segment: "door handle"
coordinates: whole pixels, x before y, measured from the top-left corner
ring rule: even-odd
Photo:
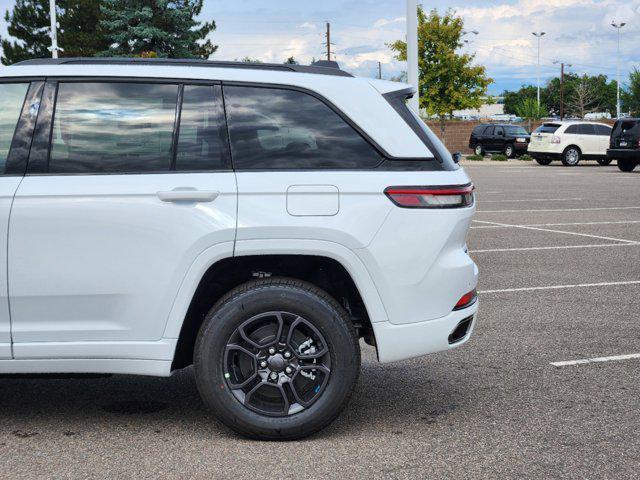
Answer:
[[[176,188],[169,191],[158,191],[157,195],[160,200],[166,202],[211,202],[219,196],[220,192],[218,191],[211,191],[199,190],[192,188]]]

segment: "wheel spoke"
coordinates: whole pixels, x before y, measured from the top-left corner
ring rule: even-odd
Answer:
[[[226,346],[225,353],[225,371],[228,384],[230,389],[240,389],[244,387],[257,377],[258,373],[257,360],[255,355],[246,349],[238,345],[232,344]],[[235,352],[240,352],[252,360],[252,373],[246,378],[240,382],[234,382],[231,373],[229,370],[230,362],[229,356]]]
[[[253,317],[246,321],[238,328],[238,332],[244,341],[246,342],[256,349],[262,349],[278,343],[281,337],[284,324],[284,321],[281,312],[269,312],[267,313],[258,315]],[[246,330],[255,323],[266,318],[275,318],[277,321],[277,325],[274,339],[270,341],[258,342],[252,339]]]
[[[290,407],[290,403],[282,385],[271,383],[266,381],[262,381],[252,388],[246,395],[244,401],[245,406],[247,406],[253,409],[270,415],[277,414],[287,415]],[[278,391],[283,401],[283,406],[280,412],[266,410],[258,405],[252,405],[251,401],[261,389],[269,389]]]
[[[320,358],[328,353],[328,349],[326,343],[325,343],[321,334],[313,325],[301,317],[298,316],[289,329],[286,344],[300,360],[308,360]],[[314,345],[317,350],[313,353],[304,353],[301,351],[301,345],[296,345],[291,342],[293,334],[297,328],[302,325],[308,328],[313,332],[316,339],[322,339],[322,345],[320,349],[317,349],[317,345]]]
[[[301,366],[289,383],[296,402],[300,404],[302,407],[307,408],[311,406],[324,390],[329,378],[330,370],[323,365],[311,365],[307,366]],[[296,382],[298,376],[304,376],[301,371],[319,371],[323,373],[322,381],[317,383],[313,389],[313,395],[305,400],[298,390],[298,386]],[[310,381],[315,382],[315,379]]]

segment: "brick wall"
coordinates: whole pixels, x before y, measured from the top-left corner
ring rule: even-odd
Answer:
[[[427,120],[426,123],[430,128],[443,142],[449,151],[454,152],[461,152],[464,154],[469,154],[473,153],[468,146],[469,141],[473,128],[480,124],[489,122],[469,121],[447,121],[445,124],[445,132],[442,136],[440,122],[438,121]],[[612,125],[616,120],[598,120],[598,122],[606,123]],[[532,127],[533,131],[543,122],[533,122]],[[522,123],[521,125],[528,130],[528,123]]]

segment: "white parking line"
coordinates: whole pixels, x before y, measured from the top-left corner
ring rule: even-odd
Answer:
[[[544,198],[526,199],[508,200],[510,199],[490,200],[479,200],[479,203],[496,203],[500,202],[500,203],[523,202],[532,202],[555,201],[564,201],[579,200],[583,199],[579,197],[574,197],[572,198]]]
[[[619,243],[597,244],[574,245],[560,246],[530,247],[499,248],[491,249],[469,250],[469,252],[474,254],[479,253],[506,252],[525,251],[547,250],[566,249],[594,248],[615,247],[640,246],[640,242],[633,243]]]
[[[550,362],[550,364],[556,367],[572,366],[577,365],[581,365],[595,363],[599,363],[613,361],[618,361],[634,359],[640,359],[640,353],[636,354],[632,354],[612,356],[591,358],[587,359],[583,359],[568,361]]]
[[[635,281],[604,282],[598,283],[575,284],[563,285],[555,285],[547,286],[529,287],[513,288],[489,290],[482,290],[478,291],[478,294],[493,294],[498,293],[521,292],[531,291],[550,290],[556,290],[576,288],[602,287],[624,285],[633,285],[640,284],[640,280]]]
[[[614,221],[592,222],[584,222],[562,223],[555,223],[533,224],[516,225],[519,226],[541,227],[550,226],[578,226],[601,225],[624,224],[635,224],[640,223],[640,220],[630,220],[628,221]],[[505,228],[512,228],[508,225],[504,225],[499,224],[495,225],[487,225],[475,226],[469,227],[472,229],[482,229]],[[474,222],[479,222],[481,221],[474,220]]]
[[[476,222],[486,224],[497,225],[507,227],[530,230],[548,232],[592,238],[604,240],[614,241],[628,243],[639,243],[635,241],[603,236],[574,232],[537,227],[531,226],[521,225],[507,224],[495,222],[482,221],[476,220]]]
[[[619,210],[640,209],[640,206],[626,206],[624,207],[605,207],[583,208],[554,209],[525,209],[517,210],[519,209],[501,210],[477,210],[476,214],[477,213],[516,213],[539,212],[561,212],[584,211],[594,211],[615,210]]]

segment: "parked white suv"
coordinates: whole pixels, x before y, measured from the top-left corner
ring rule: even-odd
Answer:
[[[360,368],[359,337],[376,347],[380,362],[389,362],[454,348],[469,339],[475,320],[477,269],[466,250],[466,235],[475,209],[473,185],[435,136],[405,104],[413,89],[404,84],[356,78],[334,67],[165,60],[63,59],[30,61],[0,70],[1,235],[0,298],[0,373],[87,372],[166,376],[193,363],[199,392],[223,422],[239,432],[255,438],[286,439],[302,437],[321,429],[340,413],[352,393]]]
[[[595,160],[601,165],[608,165],[612,160],[606,157],[612,127],[602,123],[579,121],[555,121],[544,123],[531,134],[531,139],[527,152],[541,165],[548,165],[554,160],[561,160],[565,166],[575,166],[582,160]]]

